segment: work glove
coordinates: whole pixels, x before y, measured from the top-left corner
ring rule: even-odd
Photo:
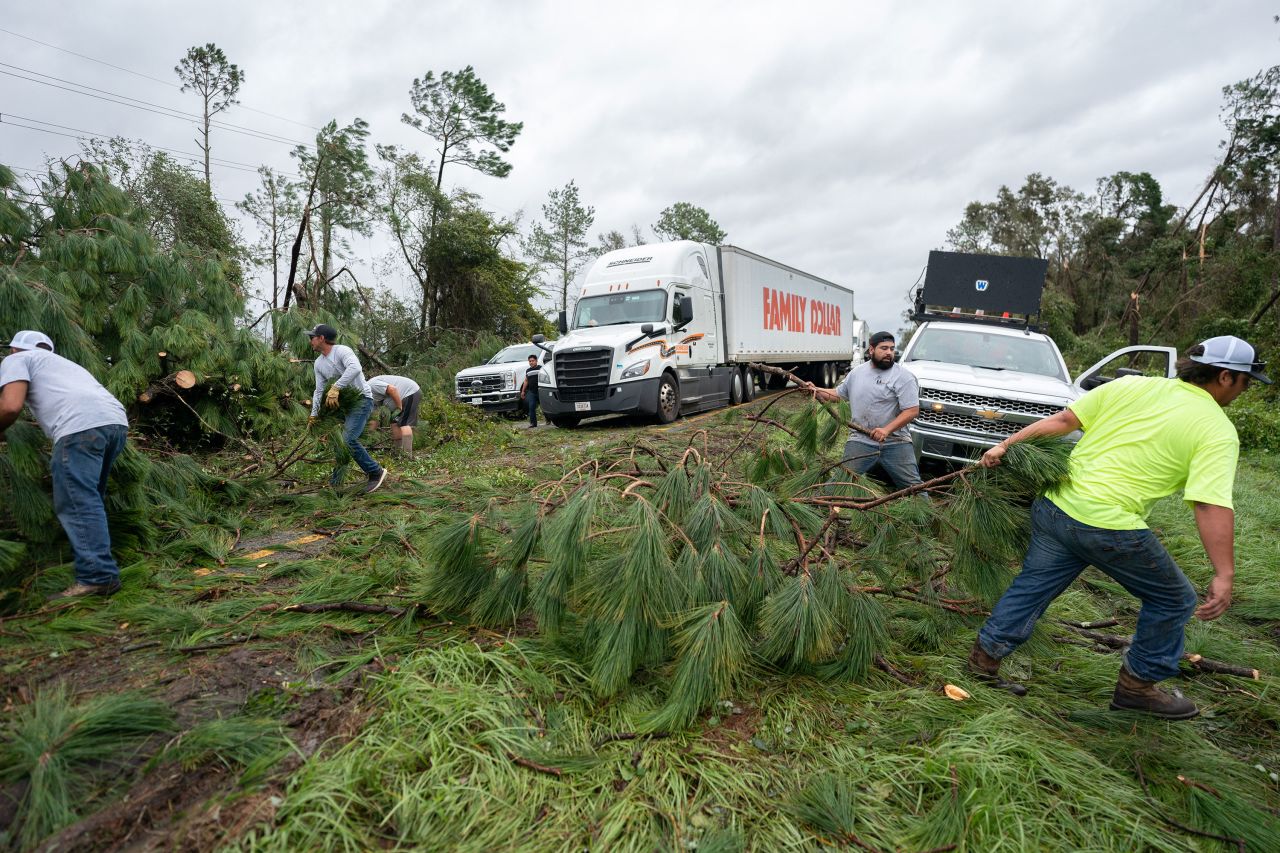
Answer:
[[[309,430],[313,426],[318,420],[318,416],[309,416],[307,422],[307,426]]]
[[[340,391],[336,384],[330,388],[326,395],[324,404],[328,408],[337,408],[339,404],[339,395]]]

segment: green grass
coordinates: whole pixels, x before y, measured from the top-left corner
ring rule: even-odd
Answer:
[[[113,599],[3,624],[0,664],[8,680],[56,671],[66,658],[156,639],[158,646],[122,656],[122,663],[180,673],[212,659],[175,651],[185,646],[255,637],[241,648],[270,650],[295,667],[297,682],[260,684],[240,708],[219,706],[184,725],[167,744],[149,741],[151,768],[225,766],[237,783],[274,785],[275,813],[224,843],[241,849],[810,850],[829,845],[922,851],[954,844],[958,850],[1222,850],[1222,843],[1177,830],[1170,820],[1210,833],[1245,837],[1259,850],[1274,838],[1280,774],[1279,601],[1274,567],[1280,566],[1280,459],[1256,453],[1242,460],[1237,487],[1237,582],[1234,607],[1221,621],[1189,625],[1188,649],[1263,671],[1261,682],[1190,672],[1177,685],[1205,710],[1195,722],[1165,723],[1106,711],[1120,658],[1056,640],[1072,636],[1053,620],[1121,619],[1118,635],[1132,630],[1137,603],[1099,573],[1089,571],[1053,605],[1030,642],[1006,663],[1008,673],[1032,689],[1022,700],[972,682],[962,664],[980,619],[897,599],[874,598],[885,631],[881,654],[910,685],[868,663],[869,650],[848,649],[851,680],[828,681],[799,665],[792,674],[758,660],[745,672],[725,672],[719,661],[732,637],[709,634],[704,607],[669,628],[676,644],[701,651],[683,675],[674,664],[644,668],[607,699],[595,692],[581,625],[567,624],[555,639],[523,620],[518,629],[486,630],[421,608],[409,616],[261,611],[272,604],[353,600],[411,606],[441,561],[466,564],[467,541],[448,522],[496,503],[510,527],[483,531],[496,542],[529,538],[530,489],[585,460],[629,447],[638,436],[631,427],[529,436],[498,422],[481,433],[491,445],[446,445],[393,468],[400,479],[372,501],[332,493],[258,495],[226,516],[246,540],[284,530],[329,529],[333,538],[315,555],[248,562],[215,518],[190,543],[164,542],[127,570],[127,587]],[[137,733],[96,751],[119,778],[65,772],[31,801],[39,807],[6,842],[19,847],[118,797],[123,788],[147,772]],[[87,704],[41,697],[14,705],[5,728],[5,778],[24,780]],[[356,726],[308,756],[288,779],[272,775],[297,735],[287,725],[303,696],[354,683]],[[1199,589],[1211,576],[1188,509],[1172,498],[1158,505],[1151,522]],[[705,687],[709,711],[670,705],[670,684],[681,677]],[[777,662],[802,661],[825,634],[816,611],[805,643],[775,652]],[[551,564],[528,560],[530,608],[555,610],[538,585]],[[671,513],[694,516],[690,535],[709,536],[707,508],[672,507]],[[36,576],[33,595],[65,583],[68,566]],[[506,571],[529,552],[517,542],[501,549]],[[585,571],[599,571],[614,554],[592,546]],[[972,694],[958,703],[942,693],[949,682]],[[131,696],[106,683],[95,702]],[[689,434],[669,433],[665,442],[682,450]],[[306,475],[314,486],[328,471],[316,463]],[[1214,788],[1217,796],[1178,781],[1180,775]],[[716,416],[700,425],[735,429]]]

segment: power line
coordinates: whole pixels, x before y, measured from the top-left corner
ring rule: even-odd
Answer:
[[[0,69],[0,74],[113,103],[185,121],[203,121],[203,117],[172,108],[55,77],[22,67],[0,62],[0,66],[11,68],[61,83],[66,83],[77,88],[71,88]],[[305,143],[278,135],[224,122],[211,121],[209,126],[275,143],[299,145],[307,147]]]
[[[0,124],[12,127],[25,129],[52,135],[56,135],[81,141],[96,137],[90,136],[83,136],[24,124],[5,119],[0,119]],[[211,157],[209,162],[213,165],[234,170],[257,173],[257,167],[246,165],[233,165],[234,161],[220,162]],[[199,164],[204,162],[203,157],[170,149],[150,146],[171,154],[177,159],[187,160]],[[295,177],[299,177],[292,173],[281,173]]]
[[[145,79],[180,90],[180,86],[170,81],[164,80],[80,53],[1,27],[1,32],[65,53],[121,71]],[[261,114],[316,131],[320,128],[266,111],[239,104],[242,109]]]
[[[7,118],[49,127],[72,131],[79,134],[85,134],[81,138],[108,139],[110,135],[98,133],[10,113],[0,113],[0,124],[10,124],[16,127],[24,127],[24,125],[14,123],[5,119]],[[210,162],[216,165],[222,165],[236,167],[245,167],[256,171],[261,164],[257,165],[210,156]],[[203,155],[197,155],[192,152],[183,151],[150,144],[143,142],[152,149],[183,156],[203,162]],[[295,173],[278,172],[278,174],[288,177],[300,178],[301,176]],[[39,130],[41,128],[29,127],[26,129]]]

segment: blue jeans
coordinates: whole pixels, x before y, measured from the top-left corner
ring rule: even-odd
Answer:
[[[350,410],[345,420],[343,431],[343,441],[352,458],[363,472],[371,477],[380,473],[382,468],[370,455],[360,440],[373,410],[373,400],[368,397],[362,397],[361,402]],[[330,484],[334,486],[341,485],[345,477],[346,463],[341,461],[335,468],[330,479]]]
[[[913,445],[909,442],[886,442],[875,446],[857,439],[849,439],[845,445],[842,458],[844,467],[856,474],[862,475],[871,469],[878,460],[899,490],[922,482],[914,452]]]
[[[530,426],[537,427],[537,408],[539,403],[539,399],[537,390],[528,389],[525,394],[525,398],[528,414]]]
[[[126,445],[127,429],[124,425],[105,425],[65,436],[54,444],[51,462],[55,511],[73,549],[76,582],[90,585],[114,584],[119,578],[119,568],[112,554],[105,504],[109,473],[114,462]]]
[[[1127,669],[1139,679],[1155,682],[1178,674],[1184,639],[1184,626],[1192,616],[1198,600],[1191,584],[1150,530],[1109,530],[1086,525],[1072,518],[1043,496],[1032,506],[1032,539],[1021,571],[996,605],[978,636],[980,644],[992,657],[1004,658],[1029,637],[1035,624],[1053,600],[1064,591],[1088,564],[1109,575],[1142,603],[1132,644],[1124,654]]]

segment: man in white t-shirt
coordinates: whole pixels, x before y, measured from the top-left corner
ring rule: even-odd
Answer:
[[[91,595],[109,596],[120,588],[119,568],[112,554],[105,505],[108,477],[115,458],[125,449],[128,423],[124,407],[83,367],[54,353],[51,338],[38,331],[19,331],[7,345],[12,353],[0,361],[0,439],[17,418],[25,404],[52,443],[51,466],[55,511],[74,551],[75,583],[52,599],[74,598]]]

